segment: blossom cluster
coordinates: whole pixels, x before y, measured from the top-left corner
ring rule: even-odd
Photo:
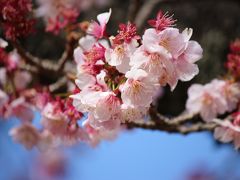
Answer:
[[[209,83],[205,85],[198,84],[194,84],[189,88],[188,92],[188,96],[189,96],[186,104],[186,108],[189,112],[196,113],[200,113],[201,116],[203,120],[208,122],[211,121],[219,115],[223,114],[227,112],[231,112],[236,109],[238,103],[240,99],[240,90],[239,92],[240,84],[236,83],[225,80],[214,79]]]
[[[192,33],[192,29],[186,29],[181,32],[177,28],[173,28],[175,21],[170,15],[159,12],[156,18],[149,21],[150,28],[146,29],[142,36],[137,33],[137,29],[135,25],[129,22],[125,24],[120,24],[119,29],[116,35],[108,36],[107,32],[107,25],[111,15],[111,9],[107,12],[97,15],[97,21],[90,21],[84,36],[79,39],[79,45],[74,51],[74,62],[76,69],[76,75],[75,84],[70,85],[67,94],[63,96],[54,94],[49,87],[42,84],[29,72],[23,68],[26,62],[19,55],[16,50],[6,51],[7,42],[1,39],[0,44],[0,114],[5,120],[16,116],[20,121],[20,125],[11,129],[10,134],[14,140],[22,144],[28,149],[35,147],[42,151],[57,147],[61,145],[73,145],[79,142],[86,142],[94,146],[98,144],[101,140],[111,140],[116,137],[121,129],[124,128],[124,124],[130,122],[145,121],[151,104],[164,86],[169,85],[172,91],[174,90],[179,80],[184,81],[190,81],[198,72],[198,66],[194,63],[202,57],[202,47],[195,41],[190,40]],[[38,111],[41,116],[40,121],[35,122],[34,115]],[[69,80],[66,84],[70,84]]]
[[[230,44],[230,52],[227,57],[227,61],[225,65],[228,70],[233,77],[239,80],[240,76],[240,68],[239,70],[240,66],[240,39],[238,39],[236,40]]]
[[[4,30],[6,38],[10,40],[14,41],[18,38],[24,36],[26,36],[33,31],[33,26],[35,22],[29,15],[32,10],[32,4],[31,0],[1,0],[0,7],[0,22],[2,23]]]
[[[80,3],[76,0],[38,0],[37,3],[39,4],[39,8],[37,10],[36,15],[39,17],[44,17],[44,19],[47,23],[46,31],[53,32],[56,34],[60,32],[59,31],[67,25],[71,23],[75,22],[79,14],[79,9],[78,7]]]
[[[209,83],[204,85],[198,84],[193,84],[188,90],[188,99],[186,104],[186,108],[189,112],[194,113],[199,113],[203,120],[207,122],[215,122],[218,126],[214,131],[215,138],[224,143],[233,142],[236,149],[240,149],[240,139],[239,141],[240,133],[240,121],[239,111],[240,93],[239,70],[239,62],[240,42],[237,38],[237,40],[230,44],[230,49],[231,53],[227,55],[229,56],[225,65],[229,73],[227,78],[221,80],[219,79],[214,79]],[[227,112],[231,114],[224,120],[217,119],[218,116],[226,114]]]
[[[76,111],[72,104],[72,99],[67,99],[55,98],[50,94],[48,90],[41,87],[30,88],[30,84],[32,83],[32,76],[28,71],[20,69],[23,63],[21,58],[15,50],[8,52],[5,49],[7,45],[7,42],[1,39],[0,42],[0,95],[0,114],[1,118],[6,119],[15,118],[19,119],[21,124],[17,127],[15,127],[10,130],[10,134],[14,140],[24,145],[28,150],[35,146],[42,150],[46,150],[50,148],[58,146],[62,144],[67,145],[71,145],[81,141],[87,141],[88,137],[86,133],[78,124],[78,120],[82,118],[82,113]],[[33,125],[33,122],[36,111],[41,112],[40,129]]]
[[[92,21],[87,30],[87,35],[79,40],[79,47],[75,49],[74,55],[77,66],[77,75],[76,84],[80,92],[70,96],[73,100],[73,106],[80,112],[82,112],[88,116],[83,125],[87,130],[90,138],[95,142],[98,135],[104,135],[103,138],[108,138],[117,133],[124,122],[134,122],[144,120],[151,103],[161,87],[169,85],[173,91],[177,84],[178,80],[185,81],[191,80],[198,72],[198,66],[194,63],[202,57],[202,47],[195,41],[190,40],[192,33],[192,29],[186,29],[181,33],[179,29],[171,27],[175,21],[167,15],[160,12],[156,19],[151,20],[150,25],[154,27],[146,29],[142,37],[137,34],[137,29],[135,25],[129,22],[126,24],[120,24],[117,35],[108,37],[106,31],[107,24],[111,15],[111,8],[110,11],[105,13],[99,14],[97,17],[98,22]]]
[[[51,32],[55,33],[53,34],[57,34],[61,31],[60,30],[73,23],[75,23],[81,11],[86,9],[93,5],[93,4],[97,3],[98,6],[104,5],[106,0],[94,1],[96,0],[37,0],[38,5],[38,9],[36,11],[36,16],[39,17],[43,17],[47,25],[46,30],[46,31]]]

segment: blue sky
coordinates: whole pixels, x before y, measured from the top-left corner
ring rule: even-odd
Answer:
[[[157,131],[138,130],[122,132],[116,140],[112,142],[104,142],[94,149],[83,145],[65,150],[68,158],[68,175],[66,179],[71,180],[77,180],[81,179],[86,180],[136,180],[156,179],[173,180],[181,180],[188,171],[201,165],[211,169],[220,169],[225,168],[224,162],[229,159],[234,158],[238,153],[230,146],[216,146],[212,138],[212,135],[208,133],[197,133],[185,136],[173,134],[169,134]],[[1,127],[0,138],[0,166],[1,170],[0,175],[0,180],[8,180],[11,176],[13,172],[29,173],[30,163],[36,152],[29,152],[20,145],[13,143],[7,132],[12,123],[5,123],[0,123]]]

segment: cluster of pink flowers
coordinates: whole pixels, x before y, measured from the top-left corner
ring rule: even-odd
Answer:
[[[230,44],[230,52],[227,57],[227,61],[225,65],[228,70],[234,78],[239,79],[240,77],[240,39],[238,39],[236,40]]]
[[[78,8],[80,3],[76,0],[38,0],[39,7],[36,12],[38,17],[44,17],[44,18],[47,23],[46,31],[52,32],[56,34],[63,28],[67,26],[68,24],[73,23],[75,22],[79,14],[79,8]]]
[[[238,38],[237,40],[230,44],[230,50],[232,52],[228,55],[228,59],[226,63],[226,67],[229,72],[230,77],[228,79],[224,80],[215,79],[206,85],[194,84],[189,88],[188,93],[188,99],[186,104],[186,108],[189,112],[194,113],[199,113],[203,120],[207,122],[215,122],[218,126],[214,131],[215,138],[224,143],[234,142],[233,143],[236,149],[240,149],[240,115],[239,110],[240,94],[239,71],[239,65],[240,55],[239,57],[240,49],[240,42]],[[232,114],[223,120],[217,119],[217,115],[223,115],[227,112]]]
[[[8,45],[5,41],[1,39],[2,45],[0,48],[0,95],[1,93],[0,100],[0,113],[1,117],[8,118],[12,116],[14,116],[20,119],[25,122],[30,120],[34,117],[33,116],[32,108],[30,104],[26,103],[26,98],[23,96],[19,97],[21,96],[16,97],[16,93],[23,94],[27,93],[23,90],[28,86],[32,79],[31,75],[26,71],[23,71],[18,68],[21,61],[21,59],[19,55],[14,51],[7,53],[4,48]]]
[[[0,7],[0,22],[2,23],[4,30],[6,38],[10,40],[14,41],[18,38],[23,36],[27,36],[29,33],[33,31],[33,26],[35,21],[29,17],[29,14],[32,10],[32,4],[31,0],[1,0]]]
[[[78,72],[76,82],[80,92],[70,96],[73,100],[73,106],[80,112],[87,113],[87,118],[84,123],[84,126],[87,130],[90,138],[94,143],[97,137],[108,138],[117,134],[121,124],[125,122],[140,121],[144,119],[153,100],[154,96],[158,93],[159,89],[169,83],[172,91],[176,87],[178,80],[187,81],[191,80],[198,72],[198,66],[194,63],[202,57],[202,47],[195,41],[190,40],[192,33],[192,29],[186,29],[180,33],[179,29],[171,27],[175,21],[170,17],[159,13],[156,19],[149,21],[153,28],[146,29],[142,37],[138,36],[136,26],[129,22],[126,24],[121,24],[117,35],[108,37],[106,34],[106,27],[111,15],[111,10],[97,16],[98,22],[93,21],[87,30],[88,35],[79,39],[79,47],[75,49],[74,54]]]
[[[28,149],[35,147],[43,151],[63,145],[72,145],[82,141],[86,142],[94,146],[98,144],[101,140],[111,140],[116,137],[123,126],[120,126],[127,122],[133,122],[146,120],[149,108],[154,99],[159,93],[162,87],[168,84],[173,91],[177,84],[178,80],[185,81],[191,80],[198,72],[198,66],[194,63],[202,57],[202,47],[195,41],[190,40],[192,33],[192,29],[186,29],[181,33],[178,28],[173,28],[175,21],[171,16],[158,12],[157,18],[149,21],[151,28],[146,29],[142,37],[137,34],[137,29],[135,25],[129,22],[125,24],[120,24],[118,32],[115,36],[108,36],[106,32],[108,22],[111,15],[111,9],[107,12],[97,15],[97,21],[91,21],[86,30],[86,35],[79,40],[79,45],[74,51],[74,57],[76,65],[76,87],[74,84],[74,91],[70,90],[71,96],[66,98],[55,96],[49,91],[48,87],[39,84],[32,80],[31,74],[21,68],[23,61],[16,51],[7,52],[5,48],[7,44],[4,40],[0,39],[0,111],[1,117],[7,118],[16,117],[20,120],[21,124],[9,131],[14,140],[22,144]],[[40,112],[41,116],[39,128],[33,123],[34,115],[36,111]],[[59,8],[68,9],[60,6],[62,1],[57,1]],[[47,12],[57,12],[52,10]],[[54,16],[58,17],[58,12]]]
[[[35,14],[39,17],[43,17],[47,24],[46,31],[51,32],[55,33],[53,34],[57,34],[59,33],[61,29],[65,28],[66,26],[76,22],[77,18],[79,15],[81,10],[84,10],[88,8],[93,4],[98,3],[96,4],[100,6],[105,4],[107,0],[102,0],[98,1],[92,0],[37,0],[37,2],[39,6]]]
[[[78,124],[78,120],[82,119],[82,113],[76,111],[72,104],[72,99],[67,99],[53,98],[49,92],[40,88],[29,88],[29,86],[32,81],[32,75],[27,71],[21,70],[20,65],[23,63],[21,58],[15,50],[8,52],[5,49],[8,43],[1,39],[0,40],[0,116],[4,119],[9,119],[14,117],[20,120],[21,125],[10,130],[10,134],[14,140],[24,145],[28,150],[35,146],[42,150],[48,150],[49,148],[58,146],[62,144],[67,145],[71,145],[81,141],[87,141],[88,137],[87,133]],[[38,129],[33,125],[33,121],[36,111],[40,111],[42,116],[41,120],[42,128]]]
[[[220,125],[219,127],[215,128],[214,133],[214,137],[220,141],[224,143],[226,143],[233,142],[236,149],[239,149],[240,147],[240,113],[238,112],[237,112],[232,115],[233,119],[233,122],[226,120],[224,121],[216,119],[213,121]]]
[[[219,115],[223,114],[227,112],[231,112],[236,109],[238,103],[240,99],[240,84],[238,83],[231,82],[226,80],[222,80],[214,79],[209,83],[205,85],[198,84],[194,84],[189,88],[188,92],[188,96],[189,96],[186,104],[186,108],[189,112],[196,113],[200,113],[201,116],[203,120],[208,122],[211,121]]]
[[[73,145],[79,142],[88,142],[88,135],[86,131],[80,126],[78,121],[82,118],[82,113],[78,112],[73,108],[71,99],[65,100],[59,98],[53,99],[48,92],[37,92],[33,91],[29,98],[26,102],[32,105],[34,111],[41,111],[41,117],[40,121],[41,125],[41,129],[36,127],[32,124],[33,116],[31,118],[28,116],[28,121],[21,121],[21,125],[17,127],[11,129],[10,134],[14,140],[24,145],[27,149],[31,149],[36,146],[40,151],[47,151],[53,148],[55,148],[61,145]],[[21,113],[26,115],[26,110],[21,109],[17,108]],[[19,119],[22,117],[18,117]]]

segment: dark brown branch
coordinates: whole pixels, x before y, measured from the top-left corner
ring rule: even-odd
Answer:
[[[46,74],[47,71],[47,73],[51,73],[54,75],[59,74],[59,73],[64,67],[64,66],[68,59],[72,58],[74,48],[77,43],[77,42],[81,35],[76,33],[70,33],[67,38],[66,48],[61,57],[58,61],[58,63],[53,63],[53,60],[46,59],[42,59],[34,56],[28,52],[27,53],[25,49],[23,49],[19,42],[12,42],[12,44],[19,54],[24,60],[27,66],[28,65],[32,65],[36,67],[38,72],[41,73]]]
[[[213,123],[198,123],[190,125],[171,125],[164,123],[158,123],[153,121],[149,121],[147,122],[127,122],[125,125],[130,129],[134,128],[138,128],[152,130],[157,130],[164,131],[170,133],[175,133],[188,134],[193,132],[208,131],[213,131],[217,124]]]
[[[185,123],[192,120],[196,117],[197,114],[186,112],[184,112],[178,116],[171,118],[167,117],[163,115],[156,111],[158,110],[154,109],[156,108],[152,106],[151,107],[149,110],[149,114],[151,118],[152,121],[157,122],[157,123],[161,121],[167,124],[172,125],[177,125]]]
[[[76,45],[78,41],[82,35],[82,34],[72,32],[72,33],[69,34],[67,38],[67,41],[66,45],[65,50],[62,55],[58,62],[57,69],[58,73],[60,71],[64,68],[64,66],[68,59],[71,59],[73,56],[73,52]]]
[[[56,82],[50,85],[49,84],[49,89],[51,93],[52,93],[60,89],[60,88],[65,86],[67,82],[67,78],[65,76],[61,78]]]
[[[20,64],[19,67],[19,69],[23,70],[28,71],[31,73],[36,74],[38,73],[38,69],[34,66],[27,64]]]
[[[38,67],[40,66],[41,62],[39,58],[35,57],[29,53],[25,51],[19,43],[19,42],[14,41],[13,43],[12,41],[12,44],[17,51],[20,56],[24,59],[27,64],[34,65]]]
[[[171,133],[177,133],[186,134],[194,132],[205,131],[212,131],[218,125],[215,123],[206,123],[201,120],[197,114],[189,113],[185,112],[176,117],[170,118],[167,117],[163,115],[159,114],[153,106],[152,105],[149,111],[150,118],[151,119],[147,121],[135,122],[126,122],[125,125],[130,129],[135,128],[139,128],[153,130],[157,130],[166,132]]]

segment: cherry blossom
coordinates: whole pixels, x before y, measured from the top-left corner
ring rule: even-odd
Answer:
[[[127,105],[139,106],[148,107],[152,101],[152,98],[155,93],[158,86],[157,85],[154,78],[149,77],[147,73],[143,70],[139,69],[131,69],[133,70],[127,72],[126,75],[127,80],[124,84],[120,86],[121,96],[123,103]]]
[[[14,81],[13,79],[15,86],[15,87],[17,90],[21,90],[25,89],[30,82],[31,82],[32,78],[31,74],[29,72],[25,71],[17,71],[16,73],[15,71],[14,77]]]
[[[219,127],[215,128],[214,133],[214,138],[224,143],[234,142],[233,143],[236,149],[239,149],[240,147],[240,134],[239,117],[239,113],[237,113],[233,115],[234,119],[233,123],[227,120],[223,121],[218,119],[214,119],[214,123],[215,122],[220,125]]]
[[[2,0],[0,6],[0,17],[2,20],[4,32],[7,39],[14,41],[21,37],[25,37],[30,34],[33,30],[33,26],[35,23],[35,21],[29,17],[29,15],[32,10],[32,4],[31,0]]]
[[[170,16],[169,17],[168,13],[165,13],[165,14],[160,10],[157,14],[157,15],[156,19],[154,19],[148,20],[149,25],[150,25],[155,28],[159,31],[161,31],[169,27],[174,26],[174,23],[177,21],[172,18],[173,16],[174,15]]]
[[[29,103],[28,103],[24,97],[21,97],[12,101],[8,104],[7,109],[5,113],[5,117],[7,118],[11,117],[15,117],[19,118],[22,122],[31,122],[33,120],[34,116],[34,106],[33,106]]]
[[[15,141],[24,145],[27,149],[31,149],[38,144],[40,137],[40,136],[36,128],[32,125],[27,123],[28,124],[24,124],[18,127],[16,127],[10,130],[9,134],[12,136]]]
[[[188,81],[194,78],[199,72],[197,61],[201,59],[203,51],[198,42],[190,40],[193,32],[191,28],[181,31],[174,27],[175,21],[172,17],[160,11],[155,19],[149,20],[149,24],[153,27],[144,29],[143,35],[138,34],[137,26],[130,22],[120,24],[116,34],[107,35],[107,26],[113,10],[99,14],[96,21],[76,22],[80,12],[94,1],[60,0],[37,0],[38,6],[35,16],[43,18],[47,26],[46,30],[52,32],[56,35],[63,30],[62,36],[66,36],[66,48],[59,61],[60,65],[24,52],[24,48],[20,47],[20,40],[10,44],[15,48],[11,50],[12,46],[6,48],[7,43],[0,38],[0,115],[6,119],[13,117],[20,119],[21,126],[12,129],[10,133],[14,140],[22,144],[28,149],[35,147],[44,153],[63,145],[74,145],[80,142],[85,142],[95,146],[103,140],[114,140],[123,128],[131,128],[131,124],[151,123],[148,117],[158,97],[162,92],[164,86],[169,85],[173,92],[179,80]],[[233,81],[216,80],[206,85],[193,85],[189,90],[189,98],[187,104],[187,111],[195,113],[199,113],[205,121],[209,121],[221,114],[235,110],[239,101],[240,96],[238,83]],[[28,14],[32,9],[31,3],[26,0],[21,0],[21,3],[25,2],[28,4],[22,5],[18,11],[15,0],[11,0],[9,4],[5,2],[0,8],[7,7],[7,12],[1,12],[7,23],[13,23],[9,7],[13,7],[13,15],[24,15],[18,22],[27,25],[31,20]],[[27,35],[30,28],[23,28],[19,33],[13,36],[9,32],[14,24],[10,24],[5,30],[6,38],[14,41],[23,35]],[[37,129],[33,123],[35,111],[41,115],[39,127]],[[64,81],[58,89],[52,88],[59,85],[63,77]],[[43,82],[43,77],[54,76]]]
[[[239,89],[236,87],[240,86],[238,84],[234,84],[221,80],[214,79],[210,83],[205,85],[195,84],[190,87],[188,91],[188,99],[186,105],[187,110],[194,113],[198,113],[199,112],[204,121],[210,121],[216,117],[217,117],[217,115],[225,113],[227,111],[231,111],[236,108],[237,102],[239,101],[240,95]]]
[[[111,10],[110,8],[109,12],[106,12],[98,15],[97,18],[98,22],[94,21],[92,21],[88,28],[87,32],[92,35],[99,39],[100,38],[101,38],[105,35],[106,31],[106,26],[108,22],[111,15]]]
[[[38,0],[37,3],[39,4],[39,8],[37,9],[36,14],[39,17],[44,17],[45,21],[47,22],[47,26],[46,30],[52,32],[56,34],[58,34],[61,29],[65,27],[70,23],[71,23],[75,22],[77,17],[78,17],[80,8],[79,3],[78,1],[74,0]]]
[[[114,49],[110,49],[110,48],[106,50],[105,55],[106,60],[111,66],[115,66],[119,72],[124,73],[125,73],[130,70],[131,66],[130,68],[129,62],[130,64],[130,59],[134,52],[137,48],[138,44],[136,40],[132,40],[131,42],[127,44],[127,43],[120,44],[115,46]]]
[[[0,48],[6,48],[8,45],[8,43],[4,40],[1,38],[0,39]]]

